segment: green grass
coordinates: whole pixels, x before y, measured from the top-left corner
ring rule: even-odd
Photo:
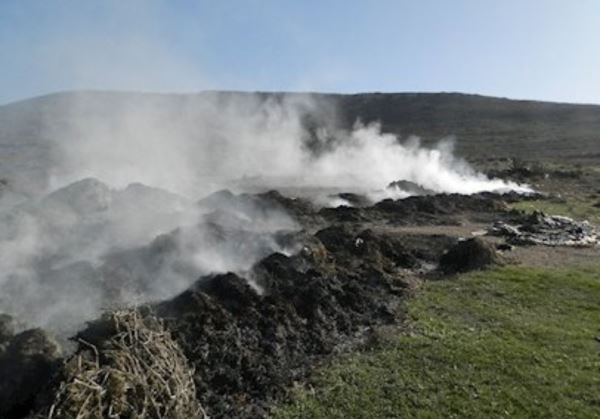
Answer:
[[[513,208],[531,212],[535,210],[542,211],[547,214],[554,215],[561,215],[571,217],[578,220],[587,220],[597,225],[600,224],[600,208],[592,206],[598,201],[593,201],[588,199],[576,198],[571,198],[565,203],[548,200],[543,200],[521,201],[511,205]]]
[[[323,418],[468,417],[477,418],[498,417],[583,418],[600,417],[600,341],[600,268],[586,268],[558,271],[511,267],[471,274],[455,279],[427,283],[417,297],[409,302],[409,313],[412,332],[395,335],[385,343],[366,352],[351,354],[316,372],[312,388],[298,388],[291,403],[278,408],[272,416],[276,418]]]

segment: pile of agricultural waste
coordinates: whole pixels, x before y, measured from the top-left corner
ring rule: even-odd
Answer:
[[[304,381],[315,364],[342,351],[367,343],[380,326],[402,323],[404,316],[404,301],[422,278],[420,274],[439,265],[441,274],[484,268],[500,260],[481,239],[459,242],[457,237],[441,234],[403,234],[394,229],[397,225],[457,225],[463,220],[512,222],[523,215],[510,210],[506,203],[528,198],[512,194],[441,195],[417,196],[399,200],[385,200],[368,207],[315,208],[303,200],[286,198],[275,191],[257,195],[235,195],[222,192],[218,198],[229,203],[225,206],[216,206],[209,216],[214,220],[240,220],[234,209],[249,205],[256,209],[279,206],[296,219],[303,230],[276,234],[281,248],[294,249],[288,253],[271,252],[245,271],[214,274],[201,277],[189,288],[171,299],[141,306],[135,310],[116,311],[88,324],[74,339],[78,346],[73,355],[65,360],[60,357],[57,345],[41,331],[28,332],[40,337],[37,344],[23,349],[23,339],[8,330],[0,343],[0,396],[5,401],[3,417],[25,417],[32,411],[47,417],[105,417],[111,414],[129,417],[229,417],[252,418],[266,416],[274,403],[286,398],[294,383]],[[240,234],[240,249],[256,236]],[[232,230],[242,231],[250,225],[243,221]],[[41,362],[39,368],[28,367],[34,359]],[[268,214],[252,210],[259,218]],[[169,251],[159,245],[158,252]]]
[[[50,406],[31,418],[71,418],[92,419],[110,417],[149,418],[194,418],[207,417],[197,400],[192,372],[185,357],[160,320],[148,315],[144,317],[134,310],[124,310],[111,313],[96,323],[94,327],[101,327],[107,337],[96,345],[80,339],[80,346],[75,355],[64,365],[54,390],[55,394]]]
[[[403,298],[413,285],[414,278],[399,270],[415,267],[419,262],[416,256],[397,239],[366,230],[358,231],[342,226],[335,226],[301,238],[304,245],[297,254],[290,256],[275,252],[257,263],[245,277],[232,273],[212,275],[201,278],[188,290],[170,300],[141,307],[136,311],[117,312],[91,323],[75,337],[79,347],[75,354],[51,380],[47,401],[37,399],[38,410],[51,417],[106,417],[107,412],[133,417],[202,417],[205,408],[209,417],[264,417],[272,403],[285,397],[293,383],[305,379],[315,361],[365,341],[374,326],[395,323],[403,318]],[[182,402],[177,406],[169,406],[168,400]]]
[[[557,246],[578,246],[582,247],[598,245],[598,237],[594,228],[589,222],[585,221],[579,222],[565,216],[547,215],[542,212],[537,211],[529,215],[525,216],[520,219],[518,223],[509,223],[502,221],[496,221],[488,233],[499,236],[505,237],[507,243],[514,245],[534,245]]]
[[[266,415],[270,403],[284,397],[292,384],[305,378],[315,360],[334,353],[363,339],[371,327],[400,321],[403,316],[403,297],[410,288],[411,278],[398,274],[398,269],[412,267],[416,262],[409,250],[399,246],[389,246],[387,237],[335,227],[336,231],[330,232],[330,240],[320,240],[325,231],[305,237],[303,248],[298,254],[291,256],[275,253],[261,260],[245,278],[229,273],[200,279],[193,287],[175,298],[155,307],[157,314],[163,318],[194,368],[199,399],[213,417],[260,417]],[[247,278],[252,278],[257,287],[251,287]]]

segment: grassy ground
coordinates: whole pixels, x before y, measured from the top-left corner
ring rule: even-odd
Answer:
[[[349,355],[316,373],[314,388],[297,389],[293,402],[274,411],[274,418],[381,418],[404,417],[514,417],[577,418],[600,417],[600,268],[579,268],[557,271],[518,267],[505,267],[496,270],[471,274],[455,279],[427,283],[417,297],[409,302],[409,313],[412,332],[390,337],[385,343],[366,352]]]

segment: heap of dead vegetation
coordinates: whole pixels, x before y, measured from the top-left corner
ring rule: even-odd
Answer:
[[[142,316],[137,310],[124,310],[107,314],[93,326],[103,330],[104,339],[96,345],[80,339],[80,348],[63,368],[60,382],[55,390],[55,396],[49,407],[32,418],[69,418],[88,419],[111,418],[205,418],[204,411],[197,401],[193,375],[185,357],[176,343],[160,321],[150,315]]]
[[[370,232],[356,232],[350,229],[337,228],[304,237],[302,251],[292,256],[275,253],[261,260],[245,278],[232,273],[203,277],[192,287],[178,296],[155,307],[194,368],[198,398],[212,418],[255,418],[268,416],[269,409],[275,401],[285,398],[294,382],[302,382],[317,361],[360,342],[372,327],[397,322],[403,318],[403,298],[409,286],[408,279],[398,274],[400,268],[412,268],[417,262],[405,247],[394,248],[387,238]],[[258,286],[250,286],[249,278]],[[353,258],[358,263],[348,264]]]
[[[305,231],[283,235],[277,239],[291,242],[281,247],[298,249],[291,254],[273,253],[263,258],[246,273],[225,273],[203,277],[187,290],[169,300],[135,311],[116,312],[93,323],[78,334],[79,349],[61,370],[42,413],[44,417],[57,418],[144,417],[191,418],[204,416],[203,406],[210,417],[254,418],[267,416],[273,403],[285,398],[293,384],[305,380],[314,365],[332,355],[367,340],[370,333],[380,326],[400,322],[404,317],[404,297],[411,292],[416,280],[415,273],[425,266],[437,263],[448,248],[455,244],[455,238],[442,235],[399,234],[386,227],[391,225],[455,223],[467,216],[476,216],[478,220],[511,219],[505,203],[518,197],[511,195],[478,194],[471,196],[449,195],[419,196],[397,201],[385,200],[370,207],[358,208],[343,207],[318,210],[273,192],[254,198],[242,197],[242,204],[257,207],[264,200],[274,201],[301,221]],[[170,247],[161,242],[157,250],[168,251]],[[251,236],[241,236],[240,242],[246,245]]]

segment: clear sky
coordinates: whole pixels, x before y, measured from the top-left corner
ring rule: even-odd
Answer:
[[[575,102],[600,103],[600,0],[354,0],[54,0],[0,0],[0,103],[57,91],[79,89],[108,89],[177,92],[197,91],[205,89],[352,92],[379,91],[456,91],[508,97]]]

